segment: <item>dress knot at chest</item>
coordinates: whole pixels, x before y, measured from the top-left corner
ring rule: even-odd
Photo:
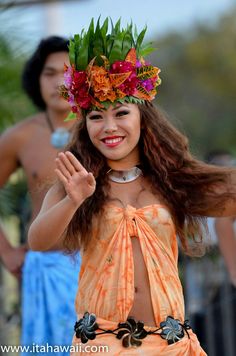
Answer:
[[[128,204],[124,211],[124,216],[127,222],[128,234],[129,232],[130,237],[136,237],[138,236],[136,223],[135,218],[136,211],[137,209],[129,205]]]
[[[127,205],[124,211],[124,215],[127,220],[133,220],[135,216],[136,212],[137,209],[131,206],[132,205]]]

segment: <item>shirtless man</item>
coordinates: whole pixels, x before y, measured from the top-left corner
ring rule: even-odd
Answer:
[[[32,221],[38,213],[45,194],[55,177],[54,170],[54,161],[59,151],[63,149],[68,139],[73,122],[65,122],[64,120],[70,110],[68,103],[58,95],[58,86],[63,83],[63,73],[64,63],[68,63],[68,40],[54,36],[41,41],[35,52],[26,64],[23,74],[23,86],[26,92],[33,102],[41,111],[35,115],[26,119],[5,131],[0,138],[0,164],[1,168],[0,181],[0,187],[4,186],[11,174],[21,166],[24,170],[31,199],[32,212],[31,219]],[[22,343],[29,345],[33,343],[54,345],[65,344],[70,344],[73,332],[73,326],[70,321],[76,319],[73,306],[76,289],[76,285],[79,267],[79,255],[76,263],[69,257],[58,251],[55,245],[55,251],[40,253],[30,251],[26,253],[26,246],[13,247],[10,243],[2,230],[0,230],[0,257],[6,269],[14,275],[19,276],[23,267],[23,284],[22,293],[23,297],[22,320]]]

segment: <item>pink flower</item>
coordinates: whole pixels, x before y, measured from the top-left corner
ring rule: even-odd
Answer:
[[[141,83],[140,83],[147,91],[151,91],[154,87],[152,79],[148,79],[141,81]]]
[[[70,105],[73,105],[71,106],[75,105],[74,96],[71,92],[67,93],[69,94],[68,99],[68,103],[69,101]]]
[[[64,73],[64,83],[67,89],[70,89],[72,85],[73,80],[72,76],[73,78],[73,71],[72,67],[67,67],[67,68]]]

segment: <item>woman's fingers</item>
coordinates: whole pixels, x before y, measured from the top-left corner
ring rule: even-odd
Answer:
[[[70,173],[72,175],[74,174],[76,170],[74,166],[68,158],[66,154],[65,156],[65,153],[61,152],[58,155],[58,157],[64,164],[66,168]]]
[[[63,175],[68,179],[72,176],[71,175],[67,168],[66,167],[64,163],[61,159],[62,158],[56,158],[55,162],[56,162],[57,169],[60,170],[60,171],[62,174]]]
[[[96,183],[95,179],[92,173],[88,173],[87,180],[87,181],[90,186],[94,186]]]
[[[77,172],[84,171],[82,172],[87,172],[85,168],[83,166],[78,160],[70,151],[66,151],[65,154],[67,158],[68,158],[70,162],[73,166]]]
[[[68,183],[68,179],[63,175],[59,169],[55,169],[55,172],[57,176],[63,185],[67,184]]]
[[[88,186],[94,190],[96,186],[96,181],[92,173],[88,173],[86,169],[82,166],[75,156],[70,152],[67,151],[66,153],[59,153],[56,159],[56,167],[55,172],[59,179],[66,189],[69,189],[69,186],[73,187],[75,184],[77,188],[81,183],[85,189],[86,186]]]

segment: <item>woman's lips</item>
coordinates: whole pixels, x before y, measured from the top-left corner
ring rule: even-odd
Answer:
[[[101,141],[108,147],[115,147],[119,145],[124,139],[125,138],[120,136],[118,137],[107,137],[102,139]]]

